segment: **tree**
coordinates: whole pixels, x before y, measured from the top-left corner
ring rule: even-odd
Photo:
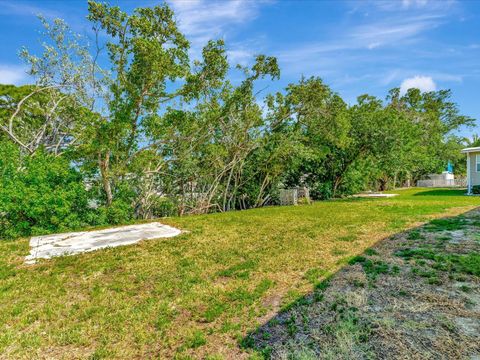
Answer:
[[[470,126],[474,125],[474,119],[460,114],[457,104],[451,101],[451,90],[443,90],[423,93],[416,89],[409,89],[405,95],[400,96],[399,89],[393,89],[388,98],[390,102],[389,106],[394,108],[408,118],[411,127],[416,127],[415,140],[415,145],[411,151],[412,160],[410,161],[411,173],[414,180],[431,173],[440,172],[444,170],[449,160],[458,159],[459,146],[452,146],[453,142],[459,144],[460,140],[451,134],[462,126]]]
[[[35,154],[38,149],[43,148],[58,155],[68,147],[79,145],[84,128],[90,125],[94,103],[90,94],[92,86],[96,85],[93,75],[97,72],[98,67],[85,46],[81,44],[81,38],[71,32],[63,20],[57,19],[50,24],[44,18],[40,17],[44,29],[43,34],[45,40],[42,44],[43,53],[40,57],[30,54],[27,49],[23,48],[19,56],[31,66],[28,72],[35,80],[35,85],[29,85],[18,87],[11,85],[2,85],[0,89],[1,98],[0,103],[0,131],[26,153],[31,155]]]
[[[95,29],[101,29],[109,38],[106,45],[111,66],[109,84],[109,89],[106,112],[102,114],[102,121],[89,151],[98,158],[98,164],[108,207],[112,204],[116,183],[130,172],[129,166],[133,155],[138,152],[138,145],[142,136],[141,131],[143,118],[158,112],[162,104],[171,100],[180,94],[180,90],[168,91],[169,85],[178,79],[185,78],[188,72],[188,53],[189,43],[178,30],[172,10],[166,4],[149,8],[137,8],[131,16],[117,8],[89,0],[89,13],[88,18],[94,25]]]
[[[64,93],[54,88],[47,89],[36,86],[28,85],[17,87],[13,85],[0,85],[0,128],[5,138],[13,142],[27,155],[34,155],[40,148],[59,156],[66,148],[76,147],[82,143],[84,133],[93,117],[93,113],[83,106],[79,106],[74,97]]]
[[[480,146],[480,137],[478,134],[474,134],[473,133],[472,138],[467,138],[467,137],[463,139],[463,143],[468,147],[476,147]]]
[[[253,66],[241,69],[246,78],[236,87],[226,78],[229,68],[223,42],[211,42],[204,48],[203,61],[196,63],[197,69],[187,82],[187,91],[183,97],[191,110],[169,108],[165,114],[150,117],[146,128],[156,150],[161,152],[164,159],[168,159],[168,169],[171,175],[170,187],[174,193],[178,194],[180,213],[197,212],[206,212],[215,209],[223,211],[240,207],[240,188],[244,179],[242,173],[249,156],[260,144],[263,122],[261,110],[256,101],[254,90],[254,84],[257,80],[268,76],[275,78],[279,74],[276,59],[261,55],[257,56]]]
[[[292,125],[292,130],[300,139],[302,146],[298,148],[299,152],[298,167],[291,169],[286,179],[286,185],[299,185],[305,183],[314,189],[313,194],[321,197],[330,192],[339,185],[334,185],[337,175],[332,170],[333,164],[336,160],[333,154],[334,149],[344,149],[348,144],[348,133],[350,125],[347,115],[347,106],[344,101],[318,78],[313,77],[308,79],[302,78],[298,84],[290,84],[286,90],[286,95],[277,94],[275,98],[270,98],[275,121],[280,123],[285,121]],[[328,190],[320,190],[327,185]],[[317,195],[320,191],[323,195]]]

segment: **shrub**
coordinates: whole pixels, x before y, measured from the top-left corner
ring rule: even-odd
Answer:
[[[311,202],[310,198],[304,197],[302,197],[298,199],[298,205],[307,205],[311,204]]]
[[[331,182],[326,182],[322,183],[318,182],[314,184],[313,184],[310,189],[310,195],[312,199],[317,200],[327,200],[333,197],[333,186]]]
[[[122,199],[118,199],[113,201],[109,207],[105,206],[100,207],[96,216],[96,220],[94,223],[95,225],[108,224],[116,225],[130,222],[134,218],[134,214],[131,202]]]
[[[155,217],[160,217],[173,216],[177,214],[178,212],[178,207],[177,205],[172,199],[165,197],[158,196],[155,200],[153,205],[152,208],[152,216]]]
[[[0,238],[10,238],[62,231],[78,228],[88,225],[89,212],[94,211],[88,208],[89,197],[79,172],[70,166],[68,160],[48,154],[44,151],[40,151],[32,156],[22,156],[17,148],[5,141],[0,143]]]
[[[480,194],[480,185],[474,185],[472,188],[472,193],[475,194]]]

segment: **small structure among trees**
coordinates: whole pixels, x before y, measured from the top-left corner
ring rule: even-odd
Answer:
[[[297,205],[300,203],[309,203],[311,202],[309,189],[306,187],[294,187],[296,188],[282,189],[279,190],[279,201],[280,205]]]

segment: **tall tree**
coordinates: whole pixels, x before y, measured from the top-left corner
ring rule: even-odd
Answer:
[[[223,42],[210,42],[204,50],[202,62],[197,62],[194,74],[188,78],[184,99],[188,104],[181,109],[171,108],[164,114],[149,118],[148,132],[157,150],[163,153],[163,157],[168,160],[172,176],[172,185],[180,199],[180,212],[203,212],[215,209],[223,211],[239,207],[240,188],[244,178],[242,173],[249,155],[260,146],[263,121],[261,109],[257,103],[254,91],[254,85],[257,80],[269,76],[273,78],[278,77],[279,72],[276,59],[260,55],[256,57],[255,62],[250,68],[243,68],[245,79],[235,87],[227,78],[229,67]]]
[[[101,115],[103,120],[97,130],[95,140],[91,144],[91,153],[97,155],[107,206],[113,202],[115,183],[129,172],[129,162],[133,153],[137,151],[141,135],[142,121],[146,116],[157,113],[162,105],[180,94],[180,90],[170,90],[176,80],[187,77],[189,67],[188,54],[189,43],[178,29],[173,12],[166,4],[149,8],[138,8],[130,15],[124,12],[118,7],[111,7],[105,4],[89,1],[89,13],[88,18],[94,25],[94,29],[100,29],[110,38],[106,43],[111,67],[106,112]]]

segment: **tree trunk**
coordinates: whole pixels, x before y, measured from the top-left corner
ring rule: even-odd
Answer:
[[[111,206],[113,199],[113,198],[110,181],[108,172],[109,166],[110,154],[111,153],[107,152],[104,159],[102,159],[102,156],[99,152],[99,164],[100,172],[102,180],[103,188],[105,192],[106,196],[106,203],[107,207]]]
[[[342,180],[342,176],[336,176],[334,179],[334,181],[332,191],[332,198],[335,198],[337,191],[338,188]]]
[[[380,184],[379,189],[380,191],[384,191],[388,189],[387,188],[388,178],[384,177],[385,178],[380,178],[379,180]]]

